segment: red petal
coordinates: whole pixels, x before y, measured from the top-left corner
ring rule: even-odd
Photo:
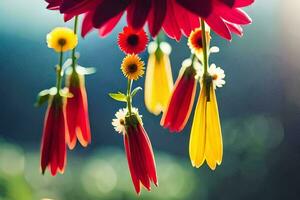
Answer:
[[[166,33],[169,37],[177,40],[178,41],[180,40],[181,36],[181,31],[179,26],[176,20],[176,11],[174,5],[175,4],[174,0],[168,0],[167,3],[167,13],[163,24],[163,28]]]
[[[99,35],[103,37],[107,36],[115,27],[120,20],[122,16],[124,13],[125,12],[121,12],[120,14],[110,20],[104,25],[99,29]]]
[[[231,34],[228,28],[225,23],[218,15],[212,14],[207,18],[205,19],[206,23],[210,26],[210,28],[214,31],[219,35],[224,38],[228,40],[231,40]]]
[[[189,118],[194,101],[196,90],[196,81],[193,74],[189,74],[191,75],[183,75],[179,77],[178,78],[175,84],[175,85],[168,107],[163,115],[161,122],[161,125],[166,128],[169,128],[171,132],[178,132],[182,131],[186,124]]]
[[[96,7],[95,12],[95,13],[92,20],[93,22],[93,26],[96,28],[100,28],[108,22],[108,21],[117,16],[121,13],[125,11],[128,6],[130,2],[129,0],[116,1],[108,0],[103,0],[103,2]]]
[[[94,13],[93,12],[89,12],[85,14],[82,24],[82,28],[81,33],[82,37],[84,37],[93,29],[92,18]]]
[[[127,158],[129,168],[132,180],[137,194],[140,194],[140,190],[141,190],[140,186],[140,182],[137,177],[135,173],[132,160],[131,155],[131,151],[129,143],[129,139],[127,133],[124,133],[124,145]]]
[[[166,15],[167,5],[167,1],[165,0],[152,0],[152,8],[150,11],[148,19],[148,23],[150,34],[154,37],[158,34],[162,26]]]
[[[194,13],[203,18],[208,17],[213,10],[213,1],[211,0],[176,0],[177,4],[178,3],[185,8],[190,11]]]
[[[132,0],[130,5],[127,10],[127,19],[128,25],[135,29],[139,30],[139,29],[143,28],[144,25],[148,16],[151,6],[151,0]]]

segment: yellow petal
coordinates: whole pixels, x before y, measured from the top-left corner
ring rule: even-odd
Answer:
[[[217,154],[217,163],[220,165],[222,161],[223,153],[223,144],[221,127],[220,122],[218,107],[217,100],[216,96],[215,91],[213,88],[213,86],[211,86],[211,90],[210,94],[211,98],[211,109],[213,126],[211,127],[215,128],[213,130],[213,136],[211,137],[215,138],[215,147]]]
[[[147,69],[145,83],[145,103],[148,110],[153,114],[158,115],[166,109],[168,101],[172,91],[173,87],[173,80],[170,62],[168,55],[164,54],[161,59],[162,60],[157,60],[155,53],[150,54]]]
[[[217,164],[221,164],[222,160],[223,149],[222,140],[221,128],[220,123],[216,98],[215,91],[211,85],[210,92],[211,101],[207,103],[207,136],[205,154],[207,162],[207,163],[212,170],[214,170],[215,169]]]
[[[199,168],[203,163],[205,158],[206,128],[205,122],[206,116],[206,91],[205,87],[202,87],[200,93],[197,104],[195,112],[191,131],[189,147],[189,151],[191,162],[193,166]]]

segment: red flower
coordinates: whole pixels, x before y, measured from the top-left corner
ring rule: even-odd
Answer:
[[[157,35],[162,27],[168,36],[179,40],[182,34],[188,35],[194,29],[199,27],[199,17],[203,18],[210,27],[219,35],[227,39],[231,39],[231,32],[242,35],[242,29],[241,25],[245,25],[251,23],[251,19],[240,8],[248,6],[252,4],[255,0],[124,0],[120,1],[116,0],[63,0],[59,10],[72,16],[86,13],[81,34],[85,35],[94,28],[98,28],[101,36],[104,36],[110,33],[119,21],[124,13],[127,12],[127,24],[137,30],[142,28],[148,22],[149,31],[153,37]],[[59,2],[59,0],[46,0],[50,2]]]
[[[178,78],[176,82],[166,110],[163,114],[161,121],[161,125],[165,128],[168,128],[172,132],[181,132],[185,126],[190,116],[194,101],[195,97],[196,89],[197,82],[195,78],[196,72],[192,66],[187,66]]]
[[[63,97],[59,96],[60,95],[50,96],[48,107],[45,118],[41,149],[41,165],[42,173],[44,174],[47,167],[51,170],[51,173],[54,177],[58,172],[63,173],[66,163],[66,143],[65,138],[68,133],[67,124],[66,125],[65,107]]]
[[[142,29],[139,31],[137,31],[129,27],[124,27],[123,32],[119,33],[118,40],[118,44],[120,48],[124,53],[129,54],[138,54],[144,51],[146,48],[148,42],[148,38],[146,32]]]
[[[70,149],[72,149],[76,146],[77,138],[82,146],[86,147],[91,141],[90,125],[89,121],[88,110],[87,96],[86,91],[84,84],[84,76],[77,73],[78,72],[74,72],[67,76],[67,81],[66,85],[69,89],[69,91],[74,97],[67,99],[66,109],[66,113],[67,121],[69,132],[69,137],[67,142]]]
[[[126,122],[126,131],[124,134],[124,145],[132,180],[136,191],[139,194],[141,190],[140,186],[143,185],[147,190],[151,191],[151,181],[157,186],[158,184],[156,172],[156,168],[154,156],[152,148],[151,143],[146,132],[136,114],[134,114],[125,118]]]

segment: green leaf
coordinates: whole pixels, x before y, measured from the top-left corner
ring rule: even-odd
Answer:
[[[34,105],[36,106],[34,107],[40,107],[45,103],[48,101],[50,94],[50,90],[46,89],[48,90],[44,90],[39,93],[37,97],[37,99]]]
[[[124,94],[120,92],[118,93],[109,93],[109,96],[113,99],[117,101],[123,102],[127,102],[127,96]]]
[[[141,87],[138,87],[136,88],[132,91],[131,96],[134,97],[137,93],[138,91],[143,90]]]

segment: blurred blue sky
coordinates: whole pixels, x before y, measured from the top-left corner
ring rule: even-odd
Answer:
[[[243,38],[234,37],[232,42],[225,41],[217,36],[213,36],[213,45],[218,45],[221,50],[220,54],[213,56],[213,61],[225,70],[227,83],[224,88],[217,91],[223,129],[223,135],[225,147],[224,163],[215,174],[207,173],[217,181],[219,176],[230,173],[215,190],[219,193],[228,192],[228,196],[224,195],[224,199],[252,199],[260,196],[270,200],[276,197],[292,197],[287,199],[295,199],[297,191],[284,184],[297,183],[300,174],[295,170],[300,168],[300,130],[299,126],[300,112],[300,95],[299,91],[300,79],[299,55],[300,38],[299,34],[300,18],[297,14],[300,3],[296,0],[285,1],[275,0],[256,1],[255,5],[246,10],[253,20],[253,25],[245,27],[245,34]],[[65,26],[61,16],[56,12],[46,10],[44,0],[0,0],[0,82],[0,106],[0,137],[7,141],[17,144],[30,151],[38,151],[40,147],[41,134],[45,108],[39,109],[34,108],[33,104],[39,91],[53,86],[55,79],[54,66],[57,62],[57,55],[47,48],[45,41],[46,34],[53,28],[57,26]],[[124,27],[124,21],[106,38],[99,38],[95,31],[80,41],[78,50],[81,54],[79,63],[84,66],[97,68],[97,73],[86,78],[86,82],[89,99],[90,118],[93,137],[92,145],[86,150],[76,149],[81,154],[91,154],[95,148],[110,146],[122,148],[122,138],[112,130],[111,120],[118,109],[124,105],[112,101],[107,94],[114,91],[125,90],[126,82],[119,69],[123,55],[116,44],[117,33]],[[159,126],[160,118],[152,115],[146,111],[143,100],[143,94],[139,93],[133,104],[140,108],[146,128],[156,151],[169,153],[180,158],[188,158],[188,143],[190,127],[190,122],[183,133],[177,135],[171,134]],[[173,74],[175,80],[182,61],[189,56],[185,38],[180,43],[169,41],[172,45],[173,49],[171,56]],[[243,183],[260,185],[257,189],[248,194]],[[240,188],[231,188],[230,179],[237,182],[233,185]],[[219,199],[217,194],[212,194],[209,199]],[[144,78],[134,85],[143,86]],[[147,62],[147,55],[143,54],[143,59]],[[234,191],[237,196],[230,196]],[[195,173],[202,173],[201,169]],[[247,175],[246,181],[243,173]]]

